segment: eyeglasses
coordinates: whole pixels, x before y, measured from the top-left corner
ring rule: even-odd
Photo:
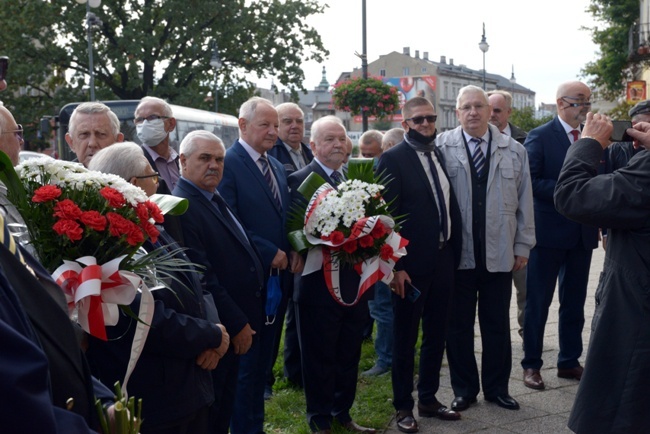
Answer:
[[[464,105],[458,109],[461,111],[466,112],[472,111],[471,110],[473,109],[475,111],[479,111],[488,106],[483,104],[470,105],[468,104],[469,105]]]
[[[560,97],[564,102],[568,104],[569,107],[591,107],[592,103],[591,101],[584,101],[580,98],[567,96]],[[566,99],[575,100],[579,101],[581,102],[576,102],[574,103],[564,100]]]
[[[17,129],[15,130],[2,131],[1,135],[2,134],[14,134],[20,141],[24,141],[24,134],[23,128],[21,124],[17,124]]]
[[[425,119],[429,124],[431,124],[435,123],[437,119],[437,115],[429,115],[425,116],[418,116],[406,119],[404,120],[407,121],[411,121],[416,125],[422,125]]]
[[[169,117],[168,116],[164,116],[152,114],[146,117],[138,117],[134,119],[134,123],[137,125],[143,124],[145,120],[150,122],[161,119],[169,119]]]
[[[137,176],[134,177],[137,179],[141,179],[152,178],[153,182],[157,184],[160,174],[157,172],[154,173],[149,175]]]

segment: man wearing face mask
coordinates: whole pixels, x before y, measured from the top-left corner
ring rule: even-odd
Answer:
[[[415,97],[406,102],[402,110],[403,117],[404,141],[382,153],[376,170],[390,180],[384,193],[385,200],[392,205],[392,215],[407,215],[400,232],[403,237],[409,240],[408,254],[395,264],[395,277],[391,284],[394,319],[394,342],[392,360],[393,404],[397,413],[397,426],[400,431],[408,433],[418,432],[418,425],[413,414],[414,351],[421,323],[423,336],[420,352],[420,368],[418,386],[418,408],[420,417],[437,417],[443,420],[459,420],[461,414],[450,410],[436,399],[440,383],[440,372],[445,344],[447,320],[454,281],[454,271],[459,263],[461,247],[461,228],[460,211],[445,168],[442,155],[435,146],[436,131],[435,122],[437,117],[433,106],[425,97]],[[419,290],[420,294],[416,299],[413,295]]]
[[[137,129],[137,135],[142,143],[145,155],[151,165],[160,175],[157,193],[162,194],[171,194],[180,176],[179,167],[179,156],[176,150],[170,145],[170,133],[176,128],[176,122],[171,107],[164,100],[154,97],[144,97],[136,108],[134,122]]]

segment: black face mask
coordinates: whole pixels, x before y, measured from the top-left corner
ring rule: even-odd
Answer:
[[[409,128],[409,131],[407,132],[407,136],[414,141],[421,144],[428,144],[434,141],[436,137],[437,131],[438,130],[434,130],[434,132],[432,136],[426,136],[420,133],[413,128]]]

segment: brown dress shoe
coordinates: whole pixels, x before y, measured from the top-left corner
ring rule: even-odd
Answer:
[[[558,368],[557,372],[557,376],[560,378],[575,379],[580,381],[583,373],[583,367],[579,365],[577,367],[571,368]]]
[[[540,373],[540,370],[534,369],[529,368],[524,370],[523,378],[524,380],[524,385],[529,388],[537,390],[541,390],[545,389],[545,385]]]
[[[417,422],[414,417],[412,411],[408,410],[399,410],[397,413],[396,418],[398,430],[405,433],[417,433],[419,430]]]

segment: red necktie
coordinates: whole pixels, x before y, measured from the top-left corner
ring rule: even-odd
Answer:
[[[575,129],[571,131],[570,130],[570,134],[572,134],[573,138],[573,143],[575,143],[579,138],[580,133],[579,130]]]

